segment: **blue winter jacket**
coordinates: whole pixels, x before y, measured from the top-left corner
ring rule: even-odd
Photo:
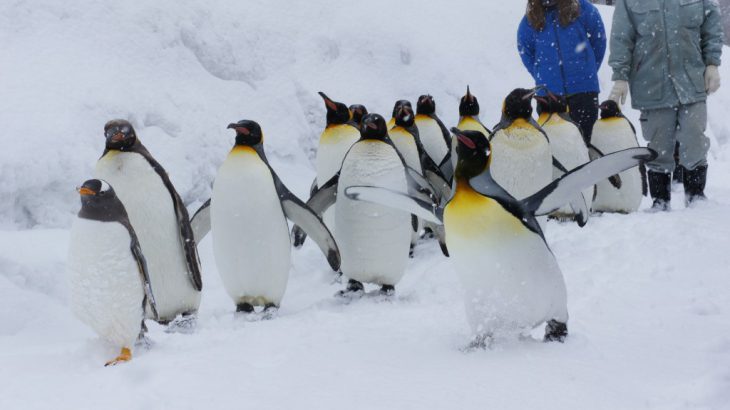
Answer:
[[[539,31],[532,27],[525,16],[521,21],[518,31],[518,50],[525,66],[534,79],[536,84],[542,84],[555,94],[567,96],[578,93],[600,91],[597,72],[603,60],[606,48],[606,37],[604,25],[597,8],[586,0],[579,0],[581,12],[579,18],[564,28],[560,26],[557,10],[547,11],[544,30]],[[538,94],[544,95],[544,91]]]

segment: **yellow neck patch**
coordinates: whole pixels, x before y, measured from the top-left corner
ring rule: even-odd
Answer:
[[[249,146],[238,145],[234,145],[229,155],[254,155],[258,156],[258,154],[253,147]]]
[[[467,238],[475,238],[487,235],[502,235],[521,232],[526,229],[520,221],[505,209],[495,200],[480,194],[471,188],[466,179],[457,179],[456,192],[446,207],[444,213],[444,222],[447,229],[447,236],[453,234]]]
[[[352,141],[353,138],[359,138],[359,131],[350,125],[345,124],[328,125],[321,135],[319,143],[322,144],[336,144],[345,141]]]
[[[482,132],[485,136],[489,136],[488,132],[482,124],[478,120],[471,116],[465,116],[461,117],[457,128],[463,131],[477,131]]]

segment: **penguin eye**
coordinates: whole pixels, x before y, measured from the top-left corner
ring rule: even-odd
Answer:
[[[120,128],[120,132],[126,135],[127,134],[131,131],[131,130],[130,126],[126,125],[125,125]]]

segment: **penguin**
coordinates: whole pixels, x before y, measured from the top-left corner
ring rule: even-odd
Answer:
[[[349,109],[352,114],[352,122],[356,124],[359,130],[362,125],[362,120],[364,116],[368,114],[368,110],[364,105],[358,104],[349,105]]]
[[[648,188],[646,178],[646,172],[643,164],[637,168],[625,170],[620,174],[621,184],[619,188],[607,181],[601,181],[596,186],[596,193],[592,208],[594,212],[632,213],[638,210],[643,196],[647,195]],[[600,105],[600,118],[593,126],[592,144],[605,154],[625,149],[639,146],[634,127],[628,119],[621,113],[620,108],[614,101],[608,100]]]
[[[435,164],[441,164],[444,160],[449,152],[451,144],[450,133],[443,123],[435,113],[436,106],[432,95],[421,95],[418,99],[417,104],[415,122],[417,128],[418,128],[420,140],[427,154]]]
[[[409,181],[405,161],[389,138],[385,119],[381,115],[371,113],[364,117],[360,140],[352,146],[346,155],[339,173],[326,183],[308,203],[319,215],[334,204],[336,211],[335,233],[342,257],[341,271],[349,280],[345,290],[338,292],[336,296],[357,297],[364,295],[364,282],[380,285],[379,293],[388,297],[395,292],[395,286],[405,273],[411,240],[412,220],[409,213],[374,204],[353,201],[343,195],[344,189],[351,185],[375,184],[405,193],[409,193]]]
[[[486,135],[490,135],[491,131],[485,126],[482,123],[479,119],[480,107],[477,98],[471,94],[469,86],[467,86],[467,93],[460,99],[459,112],[460,117],[457,125],[459,129],[479,131]]]
[[[521,200],[515,198],[496,181],[491,172],[492,151],[490,143],[481,132],[451,128],[456,137],[457,161],[454,180],[455,188],[453,195],[444,207],[407,195],[402,192],[377,186],[349,186],[344,193],[349,200],[375,203],[416,214],[420,217],[445,226],[447,242],[455,270],[465,291],[465,304],[467,317],[475,336],[471,347],[485,347],[496,338],[516,337],[546,322],[544,341],[563,341],[568,334],[568,316],[566,286],[559,266],[536,219],[536,215],[546,215],[558,209],[582,190],[615,173],[656,157],[656,152],[646,148],[635,148],[614,153],[580,166],[548,184],[533,195]]]
[[[294,221],[319,245],[333,270],[338,270],[340,266],[340,253],[333,236],[320,218],[285,186],[267,160],[263,146],[263,133],[258,123],[247,119],[227,125],[236,132],[235,144],[216,175],[210,205],[210,216],[214,255],[225,289],[236,305],[236,312],[253,313],[255,306],[262,306],[267,314],[272,314],[279,307],[287,286],[289,271],[291,266],[289,229],[287,219]]]
[[[392,129],[395,125],[396,121],[396,116],[399,108],[404,105],[406,104],[411,105],[409,101],[407,100],[399,100],[395,102],[392,112],[392,115],[390,119],[387,124],[387,128],[388,130]]]
[[[572,121],[568,114],[567,100],[562,96],[556,96],[548,91],[547,96],[535,96],[538,106],[539,117],[537,122],[549,138],[550,147],[553,157],[559,161],[567,170],[571,170],[580,165],[587,163],[590,159],[587,145],[577,124]],[[565,205],[549,217],[562,221],[575,220],[575,213],[569,205]],[[590,209],[590,203],[593,197],[594,186],[583,191],[583,196],[586,201],[586,207]],[[553,179],[559,178],[565,172],[553,166]]]
[[[114,359],[107,362],[105,366],[114,365],[131,360],[135,341],[144,331],[145,306],[148,306],[153,318],[157,315],[156,304],[151,288],[147,264],[134,229],[131,224],[124,206],[108,183],[102,180],[93,179],[85,181],[77,190],[81,200],[81,208],[71,228],[67,265],[67,271],[70,294],[69,303],[73,314],[109,343],[120,349],[120,354]]]
[[[348,150],[360,137],[359,126],[353,120],[353,114],[345,104],[334,101],[322,92],[318,92],[325,104],[326,112],[326,126],[320,137],[316,158],[316,166],[317,176],[310,189],[310,198],[316,194],[317,190],[337,173]],[[298,226],[294,226],[292,233],[295,248],[300,248],[306,240],[306,234]],[[321,217],[332,232],[335,220],[334,213],[336,209],[332,208]]]
[[[164,169],[152,156],[138,138],[132,125],[127,120],[111,120],[105,125],[106,147],[95,168],[95,177],[106,181],[114,187],[116,194],[125,206],[131,223],[135,228],[141,248],[145,255],[152,287],[155,291],[158,314],[157,321],[164,325],[176,320],[169,330],[187,331],[194,325],[196,313],[200,303],[202,284],[196,242],[185,206]],[[179,314],[183,318],[176,319]]]
[[[495,180],[516,199],[523,199],[533,194],[553,180],[553,168],[557,168],[560,172],[566,173],[567,169],[552,155],[549,139],[543,130],[532,118],[532,98],[541,87],[530,89],[515,89],[505,98],[501,120],[489,138],[493,154],[490,169]],[[580,193],[570,203],[576,221],[581,227],[585,225],[589,216],[588,202]],[[547,218],[540,217],[540,222],[544,231]]]

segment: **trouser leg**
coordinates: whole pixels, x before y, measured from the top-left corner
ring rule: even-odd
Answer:
[[[570,116],[572,120],[578,124],[586,143],[590,143],[593,127],[598,117],[599,108],[598,97],[598,93],[590,92],[592,93],[581,93],[572,95],[567,98]]]
[[[707,111],[705,102],[699,102],[689,105],[683,105],[678,108],[678,126],[676,134],[677,141],[679,142],[679,162],[685,169],[690,171],[695,169],[699,166],[707,166],[707,156],[710,146],[710,140],[705,134],[707,119]]]
[[[641,113],[640,120],[643,137],[648,143],[648,147],[656,151],[658,155],[654,161],[647,163],[647,168],[651,171],[659,173],[670,174],[675,170],[674,152],[678,122],[678,110],[675,108],[662,108],[664,109],[644,110]]]

